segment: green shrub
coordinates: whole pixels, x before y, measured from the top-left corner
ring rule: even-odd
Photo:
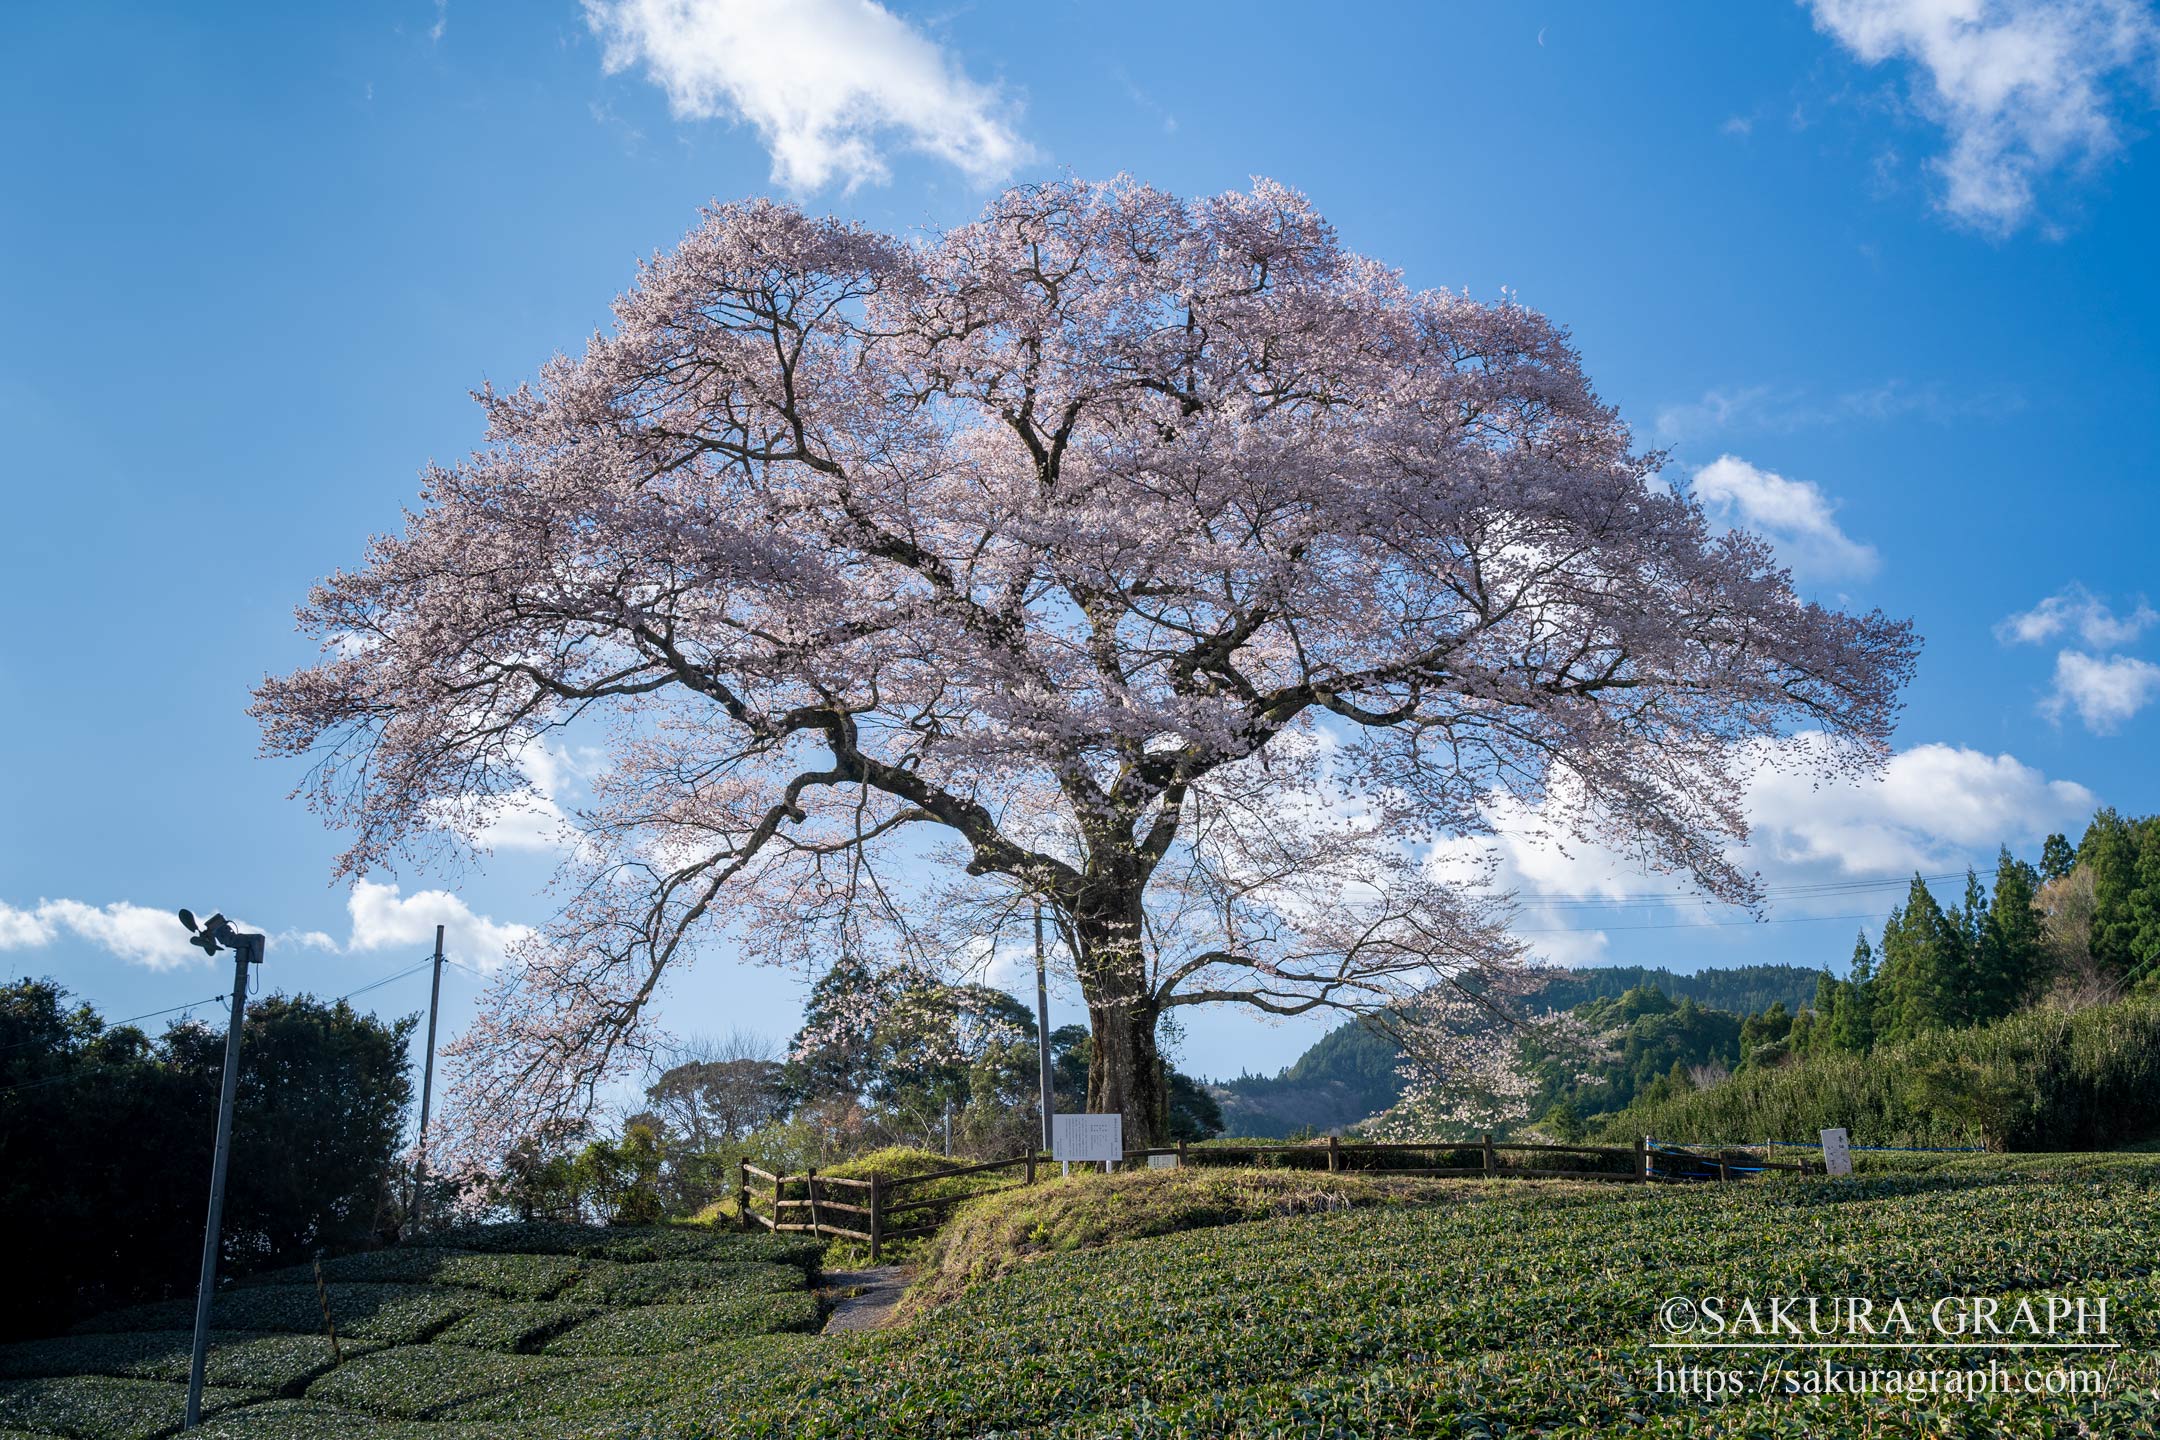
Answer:
[[[180,1021],[153,1039],[131,1026],[109,1028],[49,980],[0,984],[0,1229],[9,1238],[0,1339],[55,1333],[96,1310],[193,1292],[202,1240],[203,1199],[195,1180],[210,1169],[225,1045],[224,1022]],[[247,1006],[222,1230],[224,1274],[289,1263],[320,1248],[349,1249],[369,1242],[377,1222],[377,1199],[394,1172],[402,1119],[410,1095],[408,1045],[414,1019],[383,1021],[338,1002],[270,994]]]
[[[191,1361],[192,1331],[175,1330],[140,1333],[106,1333],[61,1337],[0,1347],[0,1379],[84,1375],[186,1381]],[[260,1393],[297,1393],[334,1363],[331,1343],[323,1336],[215,1331],[205,1361],[209,1385]],[[379,1347],[371,1342],[357,1340],[341,1345],[347,1359]]]
[[[784,1263],[806,1268],[815,1264],[822,1248],[817,1242],[770,1234],[717,1231],[691,1226],[631,1228],[613,1228],[544,1221],[523,1221],[453,1228],[425,1238],[423,1245],[479,1251],[564,1255],[632,1263],[679,1259]]]
[[[610,1306],[698,1302],[734,1296],[804,1289],[805,1273],[792,1266],[765,1263],[686,1260],[623,1264],[593,1263],[564,1298]]]
[[[963,1206],[927,1250],[922,1275],[909,1297],[909,1308],[953,1297],[975,1282],[1011,1270],[1037,1255],[1276,1216],[1427,1199],[1460,1191],[1461,1182],[1269,1171],[1210,1166],[1100,1174],[1089,1172],[991,1195]]]
[[[1808,1141],[1824,1128],[1846,1127],[1856,1144],[1876,1146],[1984,1146],[2000,1150],[2092,1149],[2160,1135],[2160,1000],[2142,998],[2072,1012],[2042,1007],[1975,1029],[1931,1032],[1863,1054],[1812,1054],[1777,1068],[1744,1070],[1717,1084],[1657,1102],[1641,1102],[1601,1122],[1602,1134],[1624,1141],[1647,1133],[1668,1141],[1708,1144],[1755,1140]]]
[[[497,1253],[486,1254],[429,1246],[400,1246],[328,1258],[321,1263],[322,1276],[327,1282],[416,1283],[472,1289],[511,1300],[543,1300],[553,1297],[578,1275],[581,1261],[569,1255]],[[242,1285],[315,1285],[315,1269],[311,1263],[249,1277]]]
[[[519,1422],[551,1440],[573,1423],[634,1416],[670,1422],[695,1434],[805,1374],[819,1371],[830,1342],[821,1337],[771,1334],[734,1344],[715,1344],[684,1354],[617,1359],[501,1355],[432,1345],[384,1351],[336,1370],[309,1390],[309,1403],[406,1419]]]
[[[592,1305],[558,1301],[497,1304],[478,1310],[433,1336],[432,1343],[511,1353],[528,1353],[538,1350],[544,1341],[596,1313]]]
[[[1229,1225],[1038,1257],[894,1328],[834,1349],[830,1361],[733,1417],[738,1433],[816,1440],[945,1440],[1001,1434],[1053,1437],[1531,1436],[1570,1440],[1623,1435],[1960,1440],[2155,1433],[2153,1241],[2160,1162],[2146,1154],[2056,1171],[2027,1170],[2020,1156],[1916,1175],[1679,1187],[1531,1182],[1428,1182],[1446,1204],[1382,1206]],[[1718,1404],[1651,1385],[1661,1301],[1671,1295],[1933,1297],[2023,1292],[2108,1297],[2125,1342],[2105,1398],[2021,1395],[1943,1406],[1850,1395],[1796,1404],[1775,1393]],[[1867,1364],[1903,1370],[1986,1364],[1987,1357],[1895,1348],[1869,1354]],[[1812,1369],[1813,1352],[1764,1352],[1749,1362]]]
[[[799,1291],[792,1293],[751,1295],[738,1299],[691,1305],[649,1305],[597,1315],[548,1342],[545,1348],[548,1355],[589,1356],[636,1356],[670,1354],[708,1343],[750,1336],[816,1329],[822,1315],[815,1296]]]
[[[339,1336],[403,1344],[422,1339],[487,1301],[477,1291],[413,1285],[341,1283],[327,1286],[330,1308]],[[313,1286],[265,1286],[240,1288],[218,1294],[212,1302],[212,1322],[218,1329],[309,1334],[324,1331],[321,1303]],[[109,1312],[80,1323],[77,1333],[105,1333],[192,1327],[194,1302],[177,1300]]]
[[[383,1350],[337,1369],[311,1386],[305,1398],[314,1403],[409,1419],[432,1418],[524,1391],[540,1380],[579,1372],[582,1362],[541,1355],[511,1355],[451,1346],[422,1345]]]
[[[152,1440],[177,1429],[184,1417],[186,1386],[164,1382],[91,1376],[0,1381],[0,1427],[92,1440]],[[201,1401],[205,1415],[241,1404],[250,1398],[245,1391],[206,1387]]]
[[[305,1401],[281,1400],[251,1406],[218,1418],[207,1418],[201,1430],[190,1433],[188,1440],[534,1440],[534,1432],[523,1425],[482,1422],[463,1423],[389,1420],[362,1412],[342,1410]]]

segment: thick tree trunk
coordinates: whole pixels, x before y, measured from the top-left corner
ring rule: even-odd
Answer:
[[[1122,1114],[1125,1147],[1144,1148],[1161,1144],[1166,1126],[1162,1067],[1155,1033],[1160,1011],[1149,986],[1144,956],[1139,942],[1140,886],[1133,886],[1130,893],[1115,892],[1071,917],[1078,946],[1077,969],[1090,1014],[1093,1048],[1088,1084],[1087,1111]]]
[[[1123,1116],[1124,1145],[1129,1149],[1153,1147],[1164,1142],[1165,1114],[1162,1068],[1156,1038],[1157,1012],[1151,1005],[1090,1006],[1094,1053],[1088,1080],[1087,1109],[1093,1113],[1117,1113]]]

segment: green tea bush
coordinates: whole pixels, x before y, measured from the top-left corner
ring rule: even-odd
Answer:
[[[547,1221],[521,1221],[452,1228],[424,1238],[423,1245],[479,1251],[562,1255],[636,1263],[664,1260],[752,1261],[789,1264],[809,1269],[823,1250],[818,1242],[770,1234],[716,1231],[700,1227],[599,1227]]]
[[[306,1398],[312,1404],[403,1419],[519,1423],[546,1440],[570,1434],[579,1422],[593,1422],[600,1434],[622,1434],[620,1423],[600,1424],[612,1416],[651,1428],[694,1435],[722,1428],[716,1419],[748,1408],[821,1368],[831,1342],[817,1336],[773,1334],[738,1342],[709,1345],[688,1353],[624,1359],[500,1355],[433,1345],[386,1351],[340,1368],[312,1387]],[[445,1430],[443,1440],[455,1440],[456,1431]]]
[[[0,1382],[0,1427],[87,1440],[152,1440],[177,1430],[185,1415],[185,1386],[155,1381],[80,1375],[67,1377]],[[243,1391],[206,1387],[201,1401],[206,1415],[240,1404],[251,1398]]]
[[[699,1345],[749,1336],[816,1329],[822,1316],[816,1297],[801,1291],[792,1293],[751,1295],[738,1299],[691,1305],[649,1305],[601,1314],[571,1329],[547,1343],[545,1350],[548,1355],[589,1356],[634,1356],[672,1354]]]
[[[330,1282],[415,1283],[472,1289],[509,1299],[538,1300],[552,1298],[578,1275],[581,1261],[568,1255],[495,1253],[486,1254],[434,1247],[401,1246],[328,1258],[321,1263],[323,1279]],[[242,1285],[315,1285],[313,1264],[287,1268],[248,1278]]]
[[[332,1316],[340,1336],[402,1344],[422,1339],[487,1301],[478,1291],[440,1287],[342,1282],[326,1287]],[[218,1329],[320,1334],[324,1328],[322,1306],[313,1285],[246,1287],[217,1294],[212,1301],[212,1322]],[[194,1304],[192,1300],[176,1300],[120,1310],[92,1317],[77,1326],[77,1333],[105,1333],[192,1327]]]
[[[529,1353],[538,1350],[546,1340],[595,1314],[594,1306],[553,1300],[549,1302],[515,1302],[487,1306],[469,1315],[431,1337],[434,1344],[462,1346],[505,1353]]]
[[[334,1370],[310,1388],[306,1397],[312,1403],[409,1419],[431,1418],[517,1393],[548,1377],[579,1373],[582,1362],[541,1355],[512,1355],[444,1345],[424,1345],[385,1349]]]
[[[765,1263],[690,1260],[621,1264],[593,1263],[564,1298],[598,1305],[615,1306],[697,1302],[742,1295],[801,1290],[806,1282],[803,1271],[793,1266]]]
[[[489,1422],[396,1421],[363,1412],[342,1410],[305,1401],[281,1400],[262,1403],[206,1420],[201,1429],[189,1435],[189,1440],[536,1440],[536,1432],[521,1424]]]
[[[192,1331],[175,1330],[140,1333],[108,1333],[55,1338],[0,1347],[0,1378],[51,1377],[83,1375],[186,1381],[191,1361]],[[322,1336],[213,1331],[206,1361],[206,1380],[212,1386],[263,1393],[297,1393],[334,1363],[330,1341]],[[347,1359],[378,1347],[373,1342],[355,1340],[341,1346]]]
[[[1161,1436],[1631,1435],[1972,1437],[2151,1434],[2154,1416],[2153,1232],[2160,1227],[2160,1158],[2129,1155],[2066,1171],[2026,1171],[2019,1156],[1959,1170],[1836,1181],[1785,1179],[1693,1187],[1465,1181],[1432,1182],[1444,1202],[1231,1224],[1036,1258],[835,1355],[829,1364],[738,1418],[739,1433],[863,1440],[947,1440],[1001,1433],[1034,1437]],[[1859,1295],[1877,1300],[2023,1292],[2113,1296],[2125,1346],[2106,1397],[2025,1396],[1951,1408],[1850,1397],[1790,1404],[1778,1397],[1719,1405],[1653,1388],[1659,1306],[1667,1295]],[[1972,1362],[1930,1352],[1882,1350],[1881,1364],[1922,1368]],[[1807,1353],[1762,1353],[1755,1361],[1814,1365]]]

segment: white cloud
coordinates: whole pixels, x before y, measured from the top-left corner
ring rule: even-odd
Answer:
[[[2025,844],[2074,825],[2097,805],[2093,793],[2075,782],[2051,779],[2012,756],[1930,742],[1896,753],[1877,780],[1815,782],[1805,762],[1824,743],[1818,734],[1802,734],[1785,742],[1785,754],[1758,744],[1745,804],[1753,831],[1749,845],[1736,858],[1762,872],[1767,883],[1802,883],[1811,879],[1898,876],[1918,870],[1946,870],[1988,857],[1999,843]]]
[[[1871,575],[1879,567],[1879,555],[1872,546],[1852,540],[1835,524],[1833,503],[1811,482],[1791,480],[1728,454],[1697,471],[1692,482],[1693,495],[1721,519],[1771,538],[1784,560],[1797,572],[1822,577]]]
[[[397,885],[363,881],[356,883],[347,901],[352,933],[343,946],[321,931],[282,931],[273,937],[272,951],[289,946],[351,954],[406,947],[417,957],[432,946],[435,924],[445,924],[447,953],[480,969],[496,968],[511,947],[536,933],[529,927],[476,914],[458,895],[433,889],[403,896]],[[33,907],[19,908],[0,901],[0,950],[44,948],[68,935],[95,946],[124,961],[161,972],[203,961],[205,953],[191,944],[174,911],[118,902],[99,907],[71,899],[41,900]],[[236,929],[259,928],[236,919]]]
[[[2160,615],[2141,596],[2130,613],[2120,616],[2102,599],[2075,582],[2043,600],[2031,610],[2009,616],[1995,626],[1996,637],[2004,643],[2043,643],[2074,629],[2086,645],[2098,650],[2112,650],[2135,641],[2144,631],[2160,621]]]
[[[887,137],[953,164],[979,185],[1003,178],[1032,155],[1007,118],[1009,107],[997,89],[971,81],[940,48],[873,0],[584,0],[587,23],[606,43],[604,66],[610,74],[641,64],[679,117],[747,119],[773,156],[773,180],[797,192],[819,188],[838,176],[850,187],[890,175],[880,142]]]
[[[1949,134],[1950,150],[1933,164],[1944,185],[1941,206],[1959,220],[1998,234],[2014,231],[2034,208],[2036,184],[2058,168],[2097,162],[2122,143],[2117,108],[2127,108],[2153,87],[2153,62],[2160,49],[2160,24],[2142,0],[1808,0],[1816,25],[1867,64],[1909,60],[1924,74],[1915,99],[1920,110]]]
[[[2130,656],[2097,657],[2073,650],[2058,652],[2054,692],[2040,705],[2043,714],[2058,722],[2065,709],[2074,708],[2088,729],[2098,735],[2112,734],[2160,694],[2160,665]]]
[[[425,890],[402,896],[398,885],[361,880],[355,884],[347,903],[352,927],[347,952],[368,952],[399,948],[411,949],[416,956],[432,948],[435,926],[445,926],[445,953],[481,969],[491,970],[499,966],[510,949],[536,935],[531,926],[500,922],[474,912],[461,897],[443,890]]]
[[[100,907],[69,899],[39,901],[35,907],[22,910],[0,901],[0,949],[43,948],[67,934],[98,947],[127,962],[158,971],[174,969],[202,958],[203,952],[191,946],[174,910],[153,909],[127,902],[117,902]]]
[[[2098,802],[2085,786],[2047,776],[2012,757],[1932,742],[1894,754],[1878,779],[1817,781],[1826,740],[1818,733],[1804,733],[1780,742],[1752,743],[1742,757],[1750,841],[1729,853],[1736,865],[1761,875],[1772,919],[1884,909],[1894,897],[1890,891],[1840,892],[1806,888],[1866,880],[1900,881],[1914,873],[1949,873],[1970,864],[1986,870],[1999,843],[2029,849],[2053,830],[2074,830]],[[1450,840],[1434,847],[1430,864],[1435,875],[1467,874],[1467,862],[1484,853],[1496,862],[1493,884],[1517,892],[1522,908],[1515,928],[1543,958],[1574,966],[1603,958],[1613,932],[1668,924],[1729,922],[1733,917],[1669,876],[1653,876],[1627,854],[1606,846],[1562,837],[1545,811],[1499,796],[1486,806],[1493,837]],[[1605,923],[1609,905],[1626,905],[1624,917]]]

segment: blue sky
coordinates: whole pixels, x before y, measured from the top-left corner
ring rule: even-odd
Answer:
[[[1315,7],[895,6],[804,0],[780,13],[726,3],[220,5],[36,7],[13,17],[0,75],[10,146],[0,166],[8,344],[0,357],[8,525],[1,529],[0,965],[53,976],[116,1017],[207,999],[222,983],[164,916],[183,903],[329,943],[274,945],[269,982],[336,995],[404,970],[442,919],[470,967],[549,911],[550,855],[535,825],[461,872],[387,874],[357,895],[327,882],[339,840],[287,796],[298,771],[256,758],[247,688],[311,657],[289,616],[310,582],[398,523],[422,463],[465,453],[481,430],[470,386],[519,380],[599,326],[638,258],[681,237],[705,201],[773,192],[896,230],[967,220],[1005,179],[1126,172],[1180,194],[1222,191],[1264,174],[1307,192],[1352,246],[1403,268],[1414,284],[1514,294],[1570,326],[1602,391],[1720,514],[1770,532],[1810,592],[1913,617],[1927,645],[1884,783],[1827,793],[1766,780],[1753,797],[1770,920],[1621,901],[1648,888],[1595,855],[1502,840],[1528,931],[1555,958],[1674,964],[1842,961],[1862,913],[1879,916],[1915,867],[1939,874],[2082,821],[2094,804],[2160,809],[2160,565],[2160,291],[2155,16],[2122,0],[1977,0],[1964,23],[1919,0],[1713,6],[1375,6],[1322,20]],[[791,1031],[801,979],[713,952],[669,994],[666,1018],[682,1032]],[[1182,1062],[1215,1074],[1285,1064],[1315,1031],[1218,1014],[1192,1023]],[[425,1004],[424,974],[359,996],[389,1014]],[[462,969],[445,982],[446,1027],[462,1025],[480,982]],[[577,755],[545,777],[574,805]]]

